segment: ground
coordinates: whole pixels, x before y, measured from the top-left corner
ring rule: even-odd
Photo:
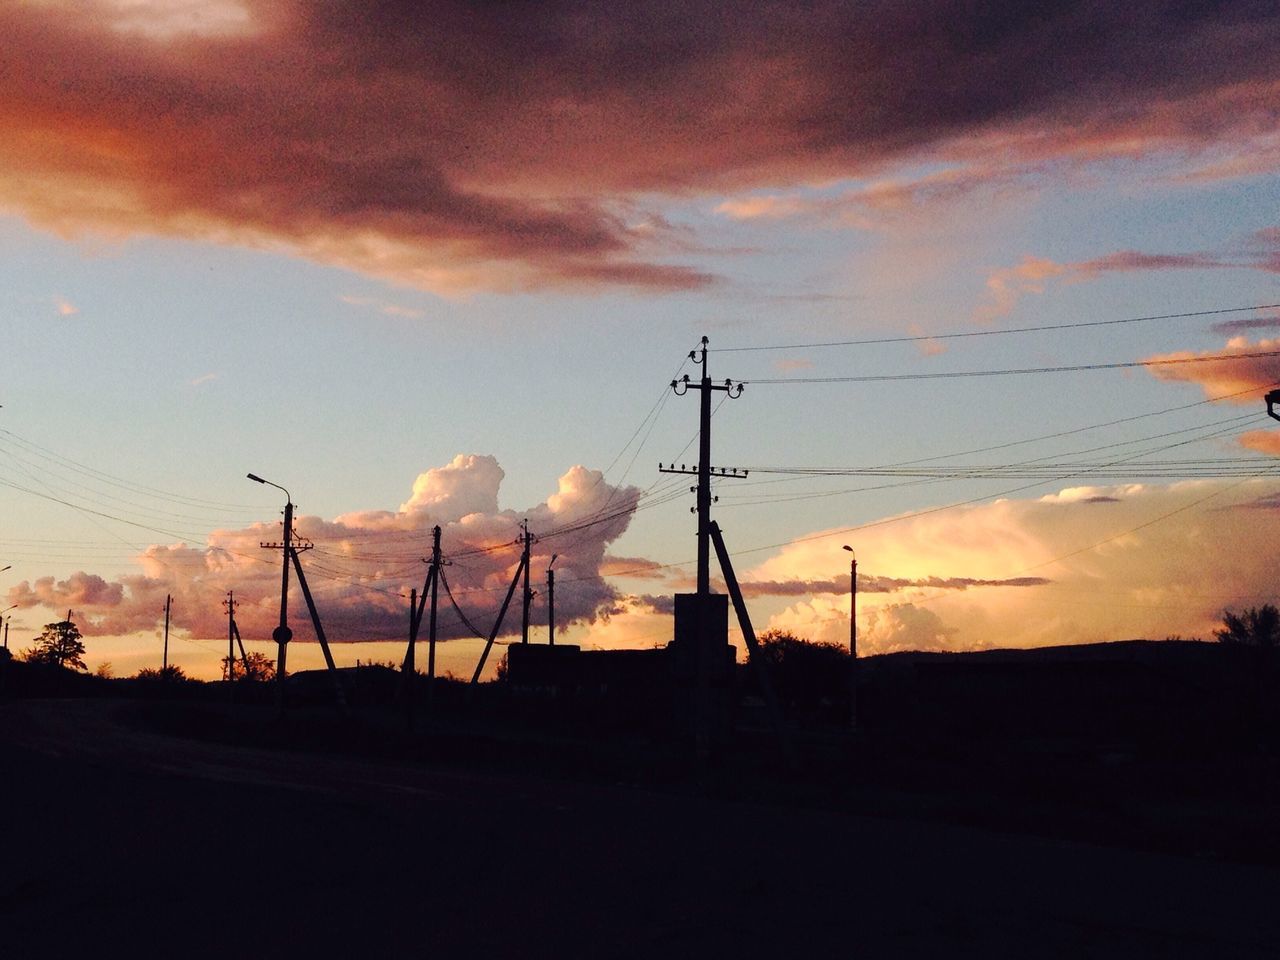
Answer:
[[[448,956],[664,957],[704,956],[1013,957],[1266,957],[1280,955],[1280,915],[1273,908],[1280,872],[1274,867],[1151,853],[972,828],[725,797],[695,784],[673,789],[542,777],[389,759],[375,760],[236,745],[162,734],[138,722],[128,701],[17,701],[0,706],[0,767],[5,785],[0,886],[0,937],[7,957],[67,956],[78,953],[202,956],[385,956],[435,952]]]

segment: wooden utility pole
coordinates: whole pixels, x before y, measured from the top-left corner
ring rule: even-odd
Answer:
[[[528,555],[526,550],[522,555],[508,591],[502,603],[493,627],[485,645],[470,682],[473,688],[478,685],[480,677],[496,637],[500,630],[510,603],[516,589],[525,570]]]
[[[529,568],[531,536],[528,527],[527,517],[522,523],[522,550],[521,563],[523,570],[523,594],[521,640],[522,644],[528,644],[529,620],[530,606],[533,595],[529,585]]]

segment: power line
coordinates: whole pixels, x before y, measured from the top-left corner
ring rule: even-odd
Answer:
[[[1280,351],[1256,351],[1225,356],[1204,356],[1110,363],[1102,363],[982,370],[868,375],[833,377],[774,378],[756,379],[747,382],[752,385],[882,382],[891,381],[945,379],[1057,373],[1122,369],[1210,362],[1224,362],[1280,356]]]
[[[721,348],[716,348],[711,352],[758,352],[917,342],[1045,332],[1049,331],[1129,324],[1161,320],[1192,318],[1269,309],[1280,309],[1280,304],[1263,304],[1257,305],[1158,315],[1144,316],[1106,320],[1069,322],[1057,324],[993,330],[985,330],[832,341]]]

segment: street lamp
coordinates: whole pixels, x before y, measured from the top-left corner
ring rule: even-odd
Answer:
[[[12,618],[4,618],[3,615],[4,614],[20,605],[15,603],[7,607],[0,611],[0,624],[3,628],[3,649],[8,651],[8,620]]]
[[[851,580],[850,595],[850,630],[849,647],[850,659],[849,682],[850,710],[850,729],[857,729],[857,653],[856,603],[857,585],[857,564],[856,555],[851,546],[844,544],[843,549],[851,553],[850,564],[850,576]]]
[[[286,493],[286,504],[284,514],[282,553],[283,558],[282,569],[280,614],[279,623],[272,635],[278,646],[277,669],[277,699],[278,707],[282,712],[285,704],[284,687],[286,668],[287,644],[293,635],[288,625],[288,598],[290,553],[291,549],[293,512],[294,508],[290,492],[285,487],[260,477],[252,473],[248,473],[247,478],[258,483],[271,486]]]

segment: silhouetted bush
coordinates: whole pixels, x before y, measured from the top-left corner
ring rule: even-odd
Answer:
[[[1237,615],[1230,611],[1225,611],[1223,617],[1224,628],[1213,632],[1218,642],[1238,644],[1270,649],[1275,648],[1280,638],[1280,611],[1273,605],[1265,603],[1262,607],[1245,609],[1241,615]]]
[[[839,644],[805,640],[785,631],[769,630],[759,637],[761,654],[779,698],[787,707],[803,716],[830,715],[833,719],[842,716],[848,699],[849,663],[848,652]],[[748,688],[755,689],[757,685],[753,668],[749,665],[745,668]]]

